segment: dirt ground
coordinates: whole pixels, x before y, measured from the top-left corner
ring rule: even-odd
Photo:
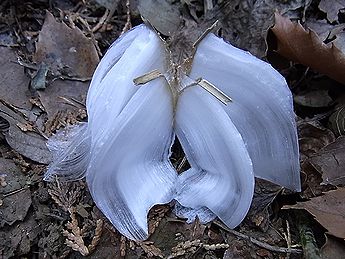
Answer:
[[[285,78],[293,94],[299,134],[302,192],[295,193],[263,180],[256,179],[255,193],[250,211],[240,226],[233,231],[217,220],[205,225],[196,222],[189,224],[174,215],[171,204],[153,207],[149,214],[149,239],[142,242],[134,242],[120,235],[96,207],[83,180],[69,183],[57,181],[50,183],[43,181],[43,175],[52,157],[46,146],[47,138],[66,126],[87,120],[85,101],[91,77],[102,56],[113,41],[132,27],[142,23],[137,0],[126,1],[112,0],[37,0],[23,1],[1,0],[0,6],[0,258],[149,258],[333,258],[344,258],[345,252],[345,120],[345,12],[345,1],[294,0],[290,1],[270,0],[236,0],[224,6],[225,1],[199,0],[170,0],[144,1],[148,9],[159,6],[159,12],[146,14],[160,24],[163,31],[179,21],[181,11],[185,24],[191,21],[201,24],[205,18],[221,21],[219,35],[235,46],[249,51],[254,55],[271,63]],[[173,146],[172,163],[178,168],[184,155],[178,143]]]

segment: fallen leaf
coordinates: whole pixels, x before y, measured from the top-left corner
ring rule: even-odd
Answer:
[[[246,216],[255,226],[259,228],[263,231],[266,232],[270,224],[270,216],[269,209],[270,205],[275,199],[282,190],[281,186],[271,183],[262,179],[255,179],[255,189],[253,198],[251,206],[247,216]]]
[[[143,0],[139,2],[138,7],[140,14],[152,24],[158,31],[164,35],[168,36],[172,36],[179,28],[181,22],[180,13],[178,6],[172,4],[165,0]]]
[[[345,184],[345,135],[337,139],[332,143],[328,145],[322,149],[314,156],[309,159],[309,161],[321,174],[322,172],[323,183],[326,184],[338,185]]]
[[[320,40],[325,41],[328,37],[330,33],[334,27],[334,25],[329,24],[326,19],[318,20],[310,18],[306,22],[306,26],[310,29],[317,33],[318,37],[319,35]]]
[[[96,0],[96,1],[98,4],[103,6],[110,10],[112,10],[117,7],[118,4],[120,0]]]
[[[17,63],[17,56],[15,52],[11,48],[7,47],[0,47],[0,68],[1,66],[0,75],[0,99],[1,99],[17,107],[27,109],[31,109],[31,104],[29,101],[31,94],[29,90],[29,79],[24,72],[24,68]]]
[[[329,125],[333,132],[339,136],[341,135],[345,135],[345,105],[341,105],[343,106],[338,107],[334,113],[330,116],[329,121]]]
[[[322,248],[321,249],[321,255],[323,259],[343,259],[345,254],[345,244],[344,240],[338,239],[332,236],[326,235],[326,242]]]
[[[57,80],[53,82],[43,91],[38,92],[41,102],[48,116],[48,119],[45,126],[49,128],[45,130],[50,132],[50,128],[56,118],[57,118],[59,113],[63,112],[65,114],[71,113],[73,114],[77,114],[79,109],[84,108],[82,104],[74,103],[76,102],[69,103],[65,100],[76,100],[80,102],[80,103],[84,103],[86,96],[88,90],[89,84],[85,82],[66,80]],[[72,122],[76,119],[75,117]],[[65,122],[67,124],[71,123]]]
[[[10,47],[19,46],[17,42],[13,32],[11,31],[6,31],[2,33],[0,33],[0,46]]]
[[[39,67],[39,68],[36,72],[35,76],[32,78],[31,83],[31,88],[37,90],[45,89],[46,87],[46,80],[47,74],[49,70],[49,68],[46,64],[42,63]]]
[[[6,177],[6,186],[0,186],[0,194],[3,201],[0,211],[0,229],[5,225],[13,225],[16,221],[20,221],[24,219],[32,203],[31,198],[31,194],[29,189],[25,187],[26,182],[26,178],[12,160],[0,158],[0,174]]]
[[[299,121],[298,126],[299,143],[301,155],[308,157],[315,154],[322,148],[335,141],[335,137],[333,132],[317,123]]]
[[[71,104],[66,102],[63,98],[70,99],[74,99],[82,103],[85,101],[89,85],[88,83],[78,81],[62,80],[56,80],[49,85],[45,90],[38,93],[42,104],[49,117],[54,117],[58,111],[65,110],[69,108],[73,111]],[[80,107],[84,106],[80,103]]]
[[[46,139],[38,133],[34,132],[24,132],[16,125],[19,123],[25,126],[26,121],[17,114],[11,111],[0,105],[0,116],[2,120],[6,120],[10,127],[4,133],[7,143],[15,150],[22,155],[34,161],[41,163],[46,164],[50,163],[52,157],[46,145]]]
[[[275,24],[272,30],[277,39],[277,52],[286,58],[310,67],[342,83],[345,83],[345,57],[344,53],[332,44],[330,46],[323,43],[315,32],[309,29],[309,30],[304,29],[300,24],[291,22],[290,19],[282,16],[278,12],[275,15]]]
[[[19,153],[31,159],[40,163],[49,163],[51,159],[51,156],[45,144],[46,140],[40,134],[33,132],[24,132],[17,126],[22,125],[27,125],[28,121],[33,122],[38,118],[33,109],[31,112],[32,104],[30,98],[31,94],[29,90],[29,78],[24,73],[23,67],[16,63],[17,57],[14,51],[9,48],[4,47],[0,47],[0,56],[5,57],[0,60],[1,69],[0,74],[0,98],[1,102],[0,107],[0,126],[8,144]]]
[[[339,188],[338,190],[332,191],[327,192],[320,196],[313,198],[308,201],[304,202],[299,202],[295,205],[291,206],[285,206],[282,208],[304,209],[311,213],[322,226],[327,229],[329,234],[340,238],[345,239],[345,188]]]
[[[228,41],[235,46],[249,51],[256,56],[261,57],[265,57],[267,48],[266,43],[267,32],[274,23],[274,13],[277,9],[281,13],[291,16],[299,17],[300,12],[295,10],[306,9],[310,2],[311,1],[305,0],[279,1],[269,0],[253,1],[251,0],[236,0],[227,5],[221,12],[227,15],[219,18],[222,23],[223,34],[222,36]]]
[[[46,145],[46,139],[39,134],[35,132],[23,132],[17,127],[12,124],[6,137],[7,143],[15,150],[24,156],[34,161],[44,164],[49,164],[52,158],[50,153]]]
[[[330,24],[326,19],[320,20],[316,20],[311,18],[306,21],[306,27],[310,29],[316,33],[323,42],[329,41],[328,42],[328,44],[332,44],[344,53],[345,51],[345,34],[344,30],[345,28],[345,24]]]
[[[36,52],[33,57],[35,62],[39,63],[42,62],[48,65],[53,74],[58,75],[67,73],[68,76],[86,78],[91,77],[99,61],[99,58],[95,47],[91,40],[86,37],[78,27],[73,28],[69,28],[66,24],[57,22],[52,14],[47,11],[45,20],[36,45]]]
[[[327,19],[331,22],[338,20],[338,13],[340,9],[344,9],[345,7],[345,1],[343,0],[331,0],[333,1],[327,0],[321,0],[319,4],[319,9],[327,14]]]
[[[334,41],[332,41],[333,44],[344,53],[345,51],[345,32],[343,31],[342,31],[335,35],[336,37]]]
[[[317,90],[313,91],[309,91],[304,94],[294,95],[294,100],[297,104],[308,107],[312,107],[316,108],[327,107],[331,104],[333,100],[332,99],[328,94],[328,90]]]
[[[33,217],[31,217],[24,222],[20,222],[14,225],[9,228],[0,230],[0,234],[1,254],[2,258],[24,258],[28,256],[20,256],[23,255],[27,255],[31,251],[32,247],[35,243],[34,241],[37,237],[39,232],[39,227],[40,227]]]

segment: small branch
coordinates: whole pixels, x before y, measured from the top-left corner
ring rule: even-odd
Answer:
[[[98,31],[103,26],[109,15],[110,12],[107,8],[104,14],[100,19],[98,23],[92,28],[92,32],[94,33]]]
[[[127,0],[126,3],[127,13],[126,11],[127,20],[125,25],[121,33],[121,35],[128,31],[130,29],[131,29],[132,26],[131,21],[130,8],[130,4],[129,0]]]
[[[302,254],[302,250],[300,249],[289,248],[274,246],[271,245],[257,240],[251,237],[237,231],[230,229],[221,223],[216,221],[214,221],[215,224],[223,229],[228,232],[238,237],[251,242],[252,243],[258,246],[273,252],[286,253],[293,253]]]

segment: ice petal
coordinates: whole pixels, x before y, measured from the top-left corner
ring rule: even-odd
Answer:
[[[254,175],[251,161],[241,136],[223,109],[222,104],[201,87],[195,86],[185,89],[178,101],[176,115],[176,134],[180,141],[188,160],[191,165],[191,169],[182,173],[179,177],[177,187],[177,196],[175,198],[182,206],[193,209],[196,214],[201,211],[201,218],[213,218],[205,211],[205,207],[209,209],[221,219],[224,223],[230,227],[235,227],[243,220],[251,204],[254,187]],[[191,213],[187,211],[185,217],[190,217]],[[184,212],[177,209],[180,214]]]
[[[172,126],[173,122],[173,109],[172,96],[166,81],[161,77],[140,87],[124,108],[118,118],[110,123],[108,134],[97,140],[96,146],[102,145],[101,152],[94,153],[86,177],[88,185],[94,200],[97,205],[117,229],[124,235],[131,239],[140,240],[147,238],[147,214],[152,205],[167,203],[173,198],[174,190],[174,185],[177,175],[168,158],[173,138]],[[92,125],[96,130],[99,125]]]
[[[53,180],[54,174],[65,180],[73,180],[83,178],[90,159],[91,153],[101,152],[101,147],[99,139],[103,139],[105,135],[109,134],[110,126],[114,124],[114,121],[138,89],[133,82],[134,78],[154,69],[165,71],[166,67],[165,60],[165,50],[159,37],[154,32],[144,25],[139,25],[118,39],[111,47],[101,61],[94,74],[88,93],[87,100],[88,122],[82,126],[73,128],[73,130],[62,130],[56,135],[49,140],[48,145],[54,155],[53,161],[50,165],[45,175],[45,180]]]
[[[114,119],[120,114],[122,110],[139,87],[133,84],[133,79],[155,69],[162,71],[166,71],[165,49],[160,38],[150,29],[146,26],[137,26],[133,30],[121,37],[118,44],[113,44],[104,57],[104,65],[102,60],[94,75],[92,83],[88,93],[87,103],[87,107],[89,119],[89,123],[98,125],[96,131],[92,131],[93,137],[100,135],[108,134],[107,130]],[[122,55],[116,62],[117,57]],[[110,60],[116,61],[114,64]]]
[[[267,63],[256,58],[249,53],[236,48],[210,33],[198,46],[190,75],[193,79],[201,77],[209,81],[232,98],[233,102],[223,107],[242,136],[253,163],[255,176],[268,180],[294,190],[300,191],[299,156],[295,118],[291,93],[283,77]]]
[[[91,138],[87,128],[87,123],[81,123],[81,124],[70,126],[57,132],[58,133],[49,138],[47,145],[53,156],[53,161],[48,167],[47,171],[45,174],[44,180],[50,181],[54,180],[55,175],[62,179],[67,181],[80,179],[84,177],[87,169],[90,157]]]

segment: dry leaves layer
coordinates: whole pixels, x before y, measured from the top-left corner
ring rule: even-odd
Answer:
[[[304,29],[300,23],[292,23],[289,18],[283,17],[279,13],[275,13],[275,24],[272,30],[277,39],[277,52],[283,56],[289,59],[314,69],[319,72],[324,74],[340,82],[345,84],[345,57],[344,53],[332,44],[330,45],[325,45],[315,32],[309,29],[308,30]]]

